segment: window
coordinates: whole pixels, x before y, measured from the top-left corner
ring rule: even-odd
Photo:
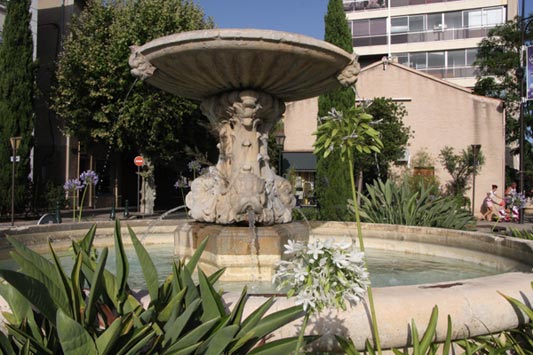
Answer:
[[[471,48],[473,49],[467,49],[466,52],[466,63],[468,66],[472,66],[477,57],[477,49],[475,48]]]
[[[409,28],[408,23],[408,17],[400,17],[396,18],[391,18],[391,33],[395,33],[408,32]]]
[[[411,53],[410,56],[410,66],[416,69],[424,69],[427,67],[426,58],[426,54],[425,52],[423,53]]]
[[[352,32],[353,36],[367,36],[370,34],[369,21],[367,20],[359,20],[355,21],[352,21]]]
[[[379,18],[377,19],[371,19],[370,22],[370,34],[374,36],[375,35],[384,35],[387,33],[386,28],[386,19],[384,18]]]
[[[398,59],[398,63],[404,65],[409,66],[409,54],[407,53],[399,53],[395,55]]]
[[[488,9],[483,11],[484,19],[483,17],[484,21],[483,25],[488,26],[492,26],[500,24],[504,22],[504,13],[503,8],[495,8],[493,9]]]
[[[463,27],[462,20],[462,12],[458,11],[456,12],[449,12],[444,14],[445,19],[445,23],[446,29],[458,29]]]
[[[447,56],[447,64],[448,68],[464,67],[466,64],[466,60],[465,51],[463,50],[454,50],[452,51],[448,51]]]
[[[427,29],[430,30],[443,30],[443,24],[442,17],[443,17],[441,13],[437,14],[428,14],[427,17]]]
[[[482,24],[482,11],[480,10],[475,10],[471,11],[465,11],[464,14],[464,27],[480,27]]]
[[[428,52],[427,59],[427,67],[430,68],[444,68],[445,66],[445,52]]]
[[[424,15],[419,15],[421,16],[410,16],[409,19],[409,32],[416,32],[423,31],[425,30]]]

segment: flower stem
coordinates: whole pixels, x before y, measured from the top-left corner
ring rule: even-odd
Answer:
[[[72,195],[73,201],[72,208],[73,214],[73,223],[76,219],[76,191],[74,191],[72,192],[73,196]]]
[[[348,163],[351,183],[353,203],[354,207],[356,221],[357,231],[358,238],[361,252],[365,252],[362,230],[359,212],[359,208],[357,200],[357,193],[355,185],[355,181],[353,167],[353,156],[349,151],[348,156]],[[383,354],[382,353],[377,321],[373,297],[372,288],[370,284],[367,289],[372,325],[375,346],[379,355]],[[366,258],[366,253],[364,259],[365,266],[368,270]]]
[[[300,355],[300,350],[302,346],[305,332],[310,315],[310,311],[307,311],[304,317],[301,330],[299,336],[298,341],[296,346],[295,355]]]
[[[83,205],[84,200],[86,193],[88,185],[86,185],[83,191],[82,197],[80,203],[78,219],[78,222],[82,221],[81,220]]]

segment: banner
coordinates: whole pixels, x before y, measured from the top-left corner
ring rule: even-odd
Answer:
[[[526,59],[527,59],[526,72],[526,100],[533,100],[533,46],[528,46],[526,54],[527,54]]]

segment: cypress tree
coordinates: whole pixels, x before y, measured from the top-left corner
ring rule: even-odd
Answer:
[[[351,196],[351,189],[349,173],[349,168],[346,163],[341,161],[339,152],[335,152],[326,158],[317,156],[316,191],[319,207],[319,218],[325,220],[346,220],[349,216],[347,205],[347,201]],[[330,0],[328,4],[328,8],[325,18],[325,41],[333,44],[341,48],[349,53],[353,52],[351,32],[347,22],[342,0]],[[355,96],[352,88],[339,88],[339,89],[320,96],[319,99],[319,117],[325,116],[333,107],[339,111],[345,111],[349,108],[353,107],[355,103]]]
[[[30,8],[31,0],[12,0],[7,2],[7,12],[3,30],[3,42],[0,46],[0,164],[0,189],[0,213],[5,213],[11,209],[11,199],[6,197],[11,195],[11,183],[12,167],[10,159],[12,152],[10,137],[21,137],[21,142],[17,152],[21,162],[16,163],[15,186],[15,202],[16,210],[20,211],[24,206],[25,201],[29,197],[27,193],[29,185],[30,163],[30,153],[33,142],[32,136],[34,113],[33,107],[35,66],[33,60],[33,45],[30,24],[31,17]]]

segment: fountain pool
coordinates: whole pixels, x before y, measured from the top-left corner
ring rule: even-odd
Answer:
[[[493,273],[487,270],[498,270],[502,273],[468,279],[460,275],[438,282],[395,286],[377,287],[373,290],[383,347],[403,347],[410,338],[410,324],[413,319],[421,332],[427,323],[433,307],[438,304],[440,315],[437,330],[437,340],[442,340],[446,333],[446,315],[450,315],[453,322],[454,338],[458,339],[514,328],[526,320],[499,293],[511,296],[527,303],[533,300],[531,286],[533,275],[530,271],[533,265],[533,242],[529,241],[477,232],[470,232],[418,227],[366,224],[364,228],[365,243],[368,249],[378,250],[378,254],[387,249],[393,253],[383,258],[389,265],[394,263],[396,253],[419,255],[423,263],[435,264],[440,257],[451,258],[461,271],[463,261],[468,261],[483,272]],[[362,348],[365,340],[372,335],[367,310],[363,304],[343,312],[329,311],[311,321],[310,332],[324,335],[316,346],[323,350],[335,349],[333,334],[341,334],[352,337],[356,345]],[[71,238],[81,238],[90,227],[89,222],[69,225],[54,225],[12,229],[4,232],[17,238],[34,249],[45,252],[47,239],[52,237],[54,246],[59,249],[69,247]],[[150,226],[152,232],[143,242],[147,244],[168,246],[180,240],[179,235],[194,228],[195,222],[163,220],[154,227],[148,221],[138,220],[128,224],[141,236]],[[327,222],[323,223],[310,222],[309,238],[350,238],[355,232],[355,226],[350,223]],[[96,246],[111,245],[114,224],[110,222],[98,223]],[[275,338],[295,335],[299,329],[299,322],[293,322],[276,331]],[[279,296],[271,311],[283,309],[293,305],[294,300]],[[246,312],[250,312],[266,300],[263,295],[250,296]],[[238,298],[239,292],[227,292],[224,297],[229,306]],[[0,251],[6,256],[8,248],[5,238],[0,238]],[[129,243],[124,223],[123,235],[125,244]],[[189,235],[193,244],[201,238]],[[210,265],[213,259],[207,254],[206,265]],[[164,248],[170,259],[173,251]],[[258,243],[261,251],[261,237]],[[260,227],[257,233],[263,233]],[[218,244],[213,242],[213,248]],[[251,259],[249,253],[246,258]]]

